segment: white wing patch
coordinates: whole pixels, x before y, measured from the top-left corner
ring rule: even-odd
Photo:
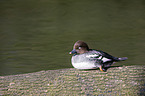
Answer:
[[[102,59],[103,62],[111,61],[112,60],[104,57]]]
[[[99,60],[102,60],[104,64],[104,62],[108,62],[108,61],[111,61],[111,59],[108,59],[108,58],[101,56],[97,54],[91,54],[91,55],[87,55],[86,57],[88,58],[95,58]],[[96,57],[97,57],[97,58]]]
[[[88,58],[93,58],[98,56],[100,55],[95,54],[86,56]]]
[[[102,59],[102,56],[101,56],[97,59]]]

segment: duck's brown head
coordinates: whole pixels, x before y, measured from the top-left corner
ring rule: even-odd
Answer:
[[[89,48],[87,44],[85,42],[78,40],[80,41],[78,41],[74,44],[73,49],[70,53],[70,54],[74,54],[74,53],[78,54],[82,54],[88,52]]]

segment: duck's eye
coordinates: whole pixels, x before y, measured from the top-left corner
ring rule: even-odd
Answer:
[[[76,49],[81,49],[81,47],[77,47]]]

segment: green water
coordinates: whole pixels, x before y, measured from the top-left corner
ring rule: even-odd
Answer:
[[[71,59],[71,55],[68,54],[72,49],[74,43],[78,40],[82,40],[88,43],[90,48],[102,50],[108,52],[114,56],[121,57],[125,56],[129,58],[127,61],[114,64],[117,65],[144,65],[145,59],[144,60],[145,46],[145,0],[0,0],[0,75],[20,74],[23,73],[34,72],[42,70],[50,70],[66,68],[70,68],[72,67],[70,59]]]

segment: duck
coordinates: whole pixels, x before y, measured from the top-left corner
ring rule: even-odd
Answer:
[[[73,49],[70,53],[69,51],[69,54],[73,54],[72,58],[71,59],[72,66],[77,69],[95,69],[99,68],[101,70],[99,71],[105,72],[113,63],[126,60],[128,59],[127,57],[123,57],[117,58],[119,57],[115,57],[105,52],[100,50],[90,49],[87,43],[86,43],[83,41],[79,40],[74,44]]]

